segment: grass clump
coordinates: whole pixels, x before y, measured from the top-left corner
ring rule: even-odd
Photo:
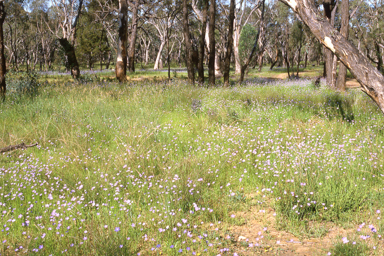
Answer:
[[[355,242],[353,242],[349,241],[346,237],[342,239],[344,240],[340,242],[339,242],[332,247],[330,256],[331,255],[338,256],[362,256],[369,255],[367,245],[359,241]]]

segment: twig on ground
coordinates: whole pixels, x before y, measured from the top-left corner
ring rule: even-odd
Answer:
[[[24,144],[26,143],[22,143],[17,145],[12,145],[4,148],[0,148],[0,153],[3,153],[19,149],[25,149],[36,146],[39,144],[37,143],[29,145]]]

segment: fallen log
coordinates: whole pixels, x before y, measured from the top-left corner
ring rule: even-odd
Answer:
[[[37,143],[29,145],[24,144],[26,143],[20,143],[22,144],[13,145],[7,146],[9,147],[2,148],[0,149],[0,153],[3,153],[19,149],[25,149],[36,146],[39,144]]]

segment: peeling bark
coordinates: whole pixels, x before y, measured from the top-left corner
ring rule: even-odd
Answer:
[[[384,114],[384,77],[376,68],[372,66],[369,59],[360,53],[356,47],[351,43],[327,21],[320,15],[312,0],[279,0],[283,3],[291,7],[294,12],[298,14],[303,22],[307,25],[318,40],[326,47],[332,51],[351,72],[361,85],[363,91],[372,98]]]

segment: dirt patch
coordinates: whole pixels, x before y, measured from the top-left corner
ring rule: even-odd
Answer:
[[[361,87],[360,83],[355,79],[349,79],[348,81],[347,79],[346,86],[348,88],[357,88]]]
[[[280,229],[276,219],[276,214],[275,210],[269,207],[263,210],[260,206],[254,206],[245,212],[237,212],[234,218],[238,218],[242,224],[231,226],[228,231],[231,235],[226,238],[231,239],[233,244],[240,255],[282,255],[289,256],[297,255],[302,256],[325,255],[329,252],[331,247],[338,241],[340,237],[344,237],[355,232],[355,229],[344,229],[333,223],[326,222],[322,223],[312,222],[306,223],[306,232],[297,236],[289,232]],[[299,228],[297,232],[301,232]],[[311,231],[314,234],[310,235]]]

